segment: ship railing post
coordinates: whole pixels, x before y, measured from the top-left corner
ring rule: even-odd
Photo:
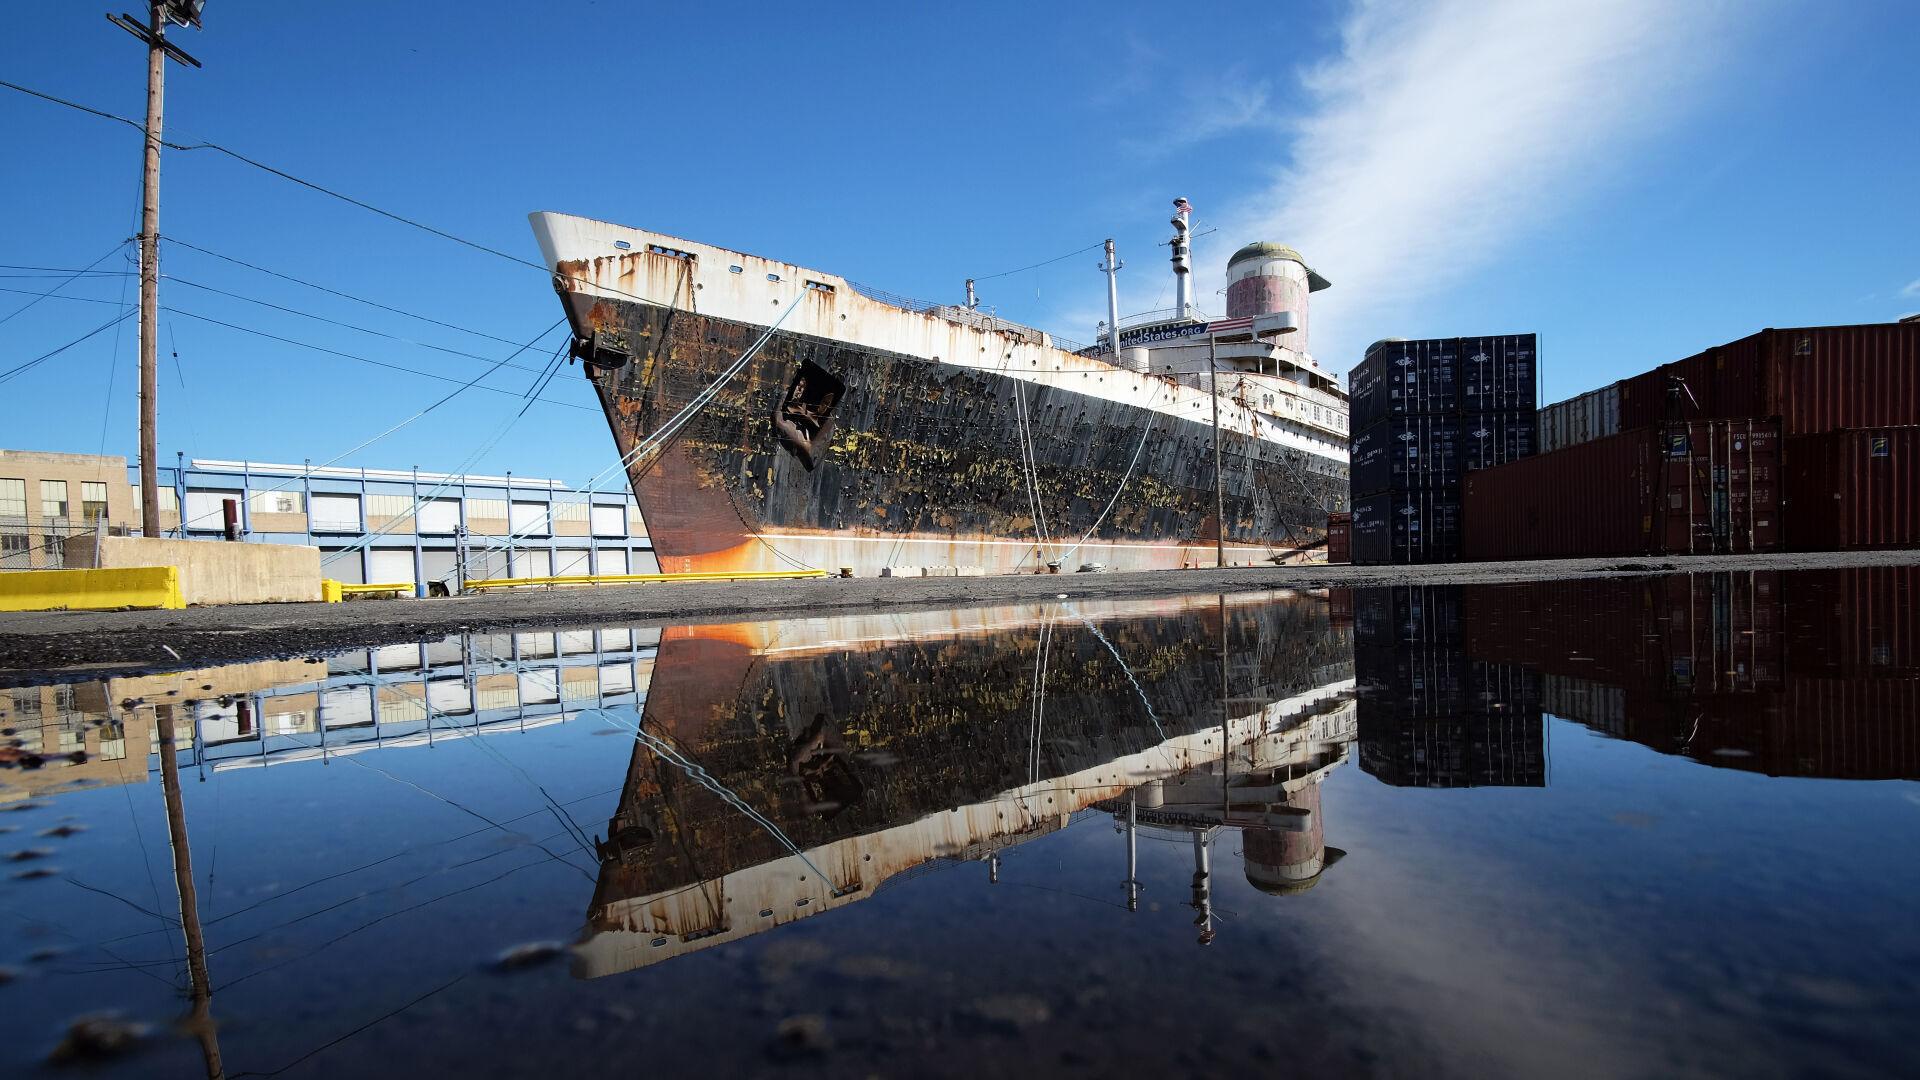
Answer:
[[[1217,369],[1217,334],[1210,330],[1208,335],[1209,355],[1209,387],[1212,398],[1212,433],[1216,514],[1216,554],[1217,566],[1223,568],[1227,565],[1225,549],[1224,482],[1222,458]]]

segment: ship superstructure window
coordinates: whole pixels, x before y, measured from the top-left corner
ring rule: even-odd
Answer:
[[[692,253],[655,244],[649,244],[648,251],[653,254],[682,259],[690,259],[694,257]]]
[[[835,290],[834,286],[821,282],[811,280],[807,280],[804,284],[805,288],[811,291],[827,293],[833,293]]]
[[[744,267],[736,264],[729,266],[729,271],[734,274],[742,274],[744,271]]]
[[[776,273],[769,272],[766,276],[766,279],[771,282],[777,282],[781,281],[781,277]]]

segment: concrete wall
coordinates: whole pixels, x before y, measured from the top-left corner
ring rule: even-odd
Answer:
[[[320,601],[320,553],[317,547],[289,545],[117,537],[99,539],[99,567],[176,566],[180,571],[180,589],[185,603],[196,606],[267,602]],[[92,566],[95,537],[76,537],[68,541],[67,556],[69,566]]]

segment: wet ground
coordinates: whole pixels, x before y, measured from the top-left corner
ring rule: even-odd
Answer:
[[[446,637],[367,650],[126,678],[34,670],[0,691],[0,1068],[12,1075],[79,1067],[89,1075],[680,1075],[1219,1075],[1244,1070],[1383,1075],[1911,1075],[1919,977],[1920,569],[1884,566],[1832,571],[1746,571],[1503,585],[1440,585],[1100,599],[648,628],[616,625]]]
[[[100,673],[133,673],[378,646],[452,634],[600,624],[650,626],[815,614],[922,610],[1067,599],[1082,601],[1234,591],[1434,584],[1482,584],[1687,572],[1834,569],[1920,564],[1920,550],[1862,550],[1839,552],[1536,560],[1522,562],[1376,566],[1310,564],[1124,573],[697,582],[506,591],[424,602],[384,600],[337,604],[268,604],[158,611],[0,613],[0,677],[16,678],[50,668],[91,665]]]

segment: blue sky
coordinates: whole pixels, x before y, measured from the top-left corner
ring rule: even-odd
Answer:
[[[215,141],[299,176],[535,262],[525,214],[539,208],[586,214],[782,258],[925,299],[958,299],[961,283],[1117,238],[1124,312],[1171,303],[1163,240],[1169,199],[1185,194],[1196,206],[1200,302],[1217,311],[1225,255],[1255,237],[1293,242],[1335,287],[1315,297],[1314,352],[1342,372],[1373,338],[1538,330],[1548,401],[1769,326],[1882,321],[1920,309],[1919,96],[1920,7],[1909,4],[1319,0],[1180,8],[1143,4],[715,8],[602,2],[252,5],[212,0],[205,31],[175,34],[207,67],[168,72],[168,138]],[[205,249],[486,335],[400,317],[176,246],[166,250],[161,455],[323,461],[400,422],[455,386],[231,329],[206,319],[464,381],[486,365],[424,344],[498,360],[560,315],[544,274],[377,217],[207,151],[168,152],[163,171],[163,233]],[[9,209],[0,263],[78,269],[137,232],[140,136],[123,127],[0,89],[0,193]],[[135,335],[131,319],[0,386],[5,447],[130,454],[135,446]],[[126,116],[144,110],[141,46],[81,2],[14,10],[0,48],[2,78]],[[570,368],[476,467],[581,481],[614,459],[605,425]],[[463,395],[344,463],[454,468],[520,408],[535,371],[507,367]],[[983,298],[1004,314],[1086,341],[1105,306],[1091,253],[983,283]],[[0,324],[0,371],[46,352],[111,318],[138,293],[120,277],[93,276],[44,301]],[[9,267],[0,288],[42,292],[59,280]],[[384,338],[208,291],[207,287],[382,332]],[[559,338],[513,361],[538,370]],[[0,291],[0,319],[30,298]],[[133,269],[117,252],[97,269]]]

